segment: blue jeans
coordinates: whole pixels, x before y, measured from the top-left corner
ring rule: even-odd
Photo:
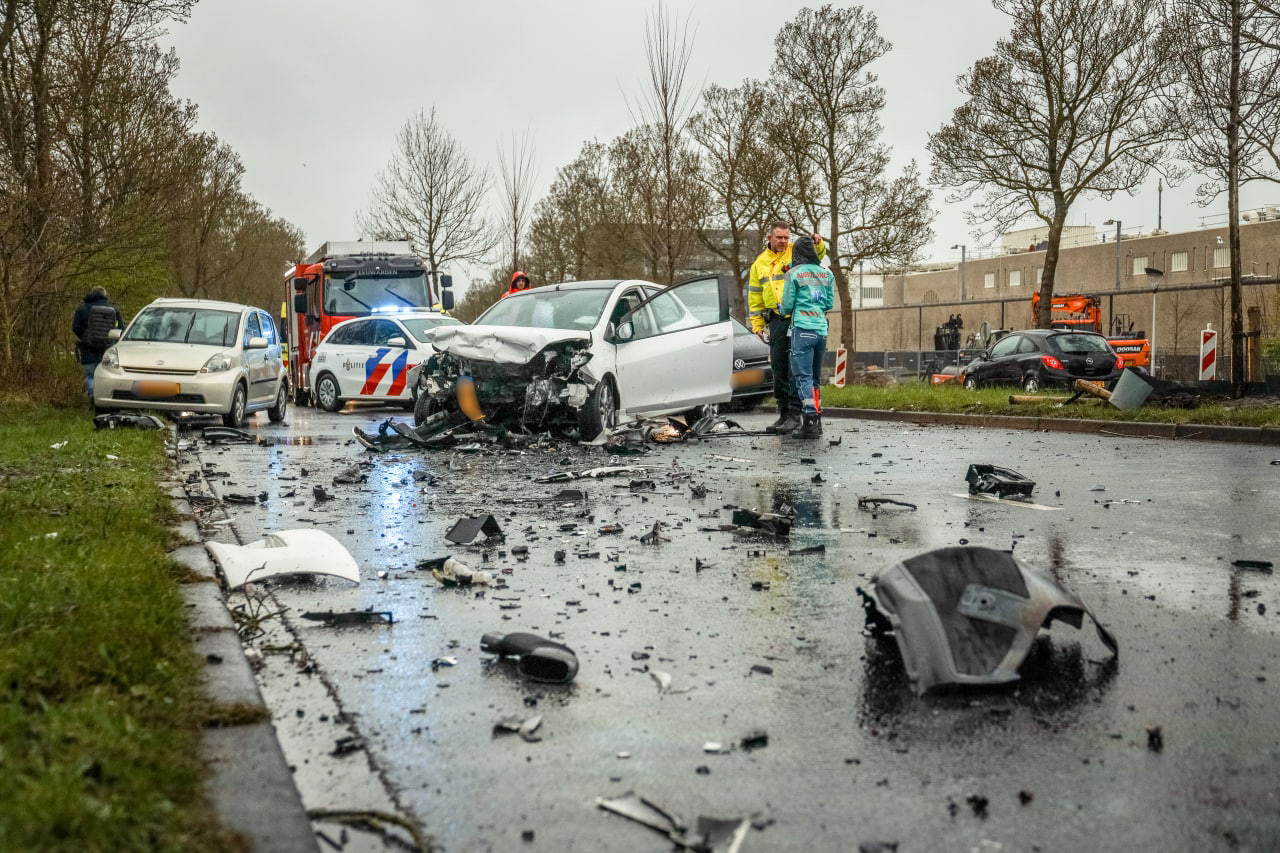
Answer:
[[[822,360],[826,350],[826,336],[812,330],[794,328],[792,335],[790,361],[792,379],[795,384],[798,398],[804,414],[813,415],[821,413],[820,394],[818,382],[822,364]]]
[[[84,372],[84,378],[86,390],[91,403],[94,396],[94,373],[100,361],[94,361],[82,364]]]

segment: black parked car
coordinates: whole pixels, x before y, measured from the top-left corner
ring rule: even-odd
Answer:
[[[1007,334],[963,368],[961,373],[965,387],[973,389],[989,385],[1018,385],[1032,393],[1046,387],[1071,388],[1073,381],[1082,378],[1112,387],[1123,371],[1124,361],[1100,334],[1050,329],[1030,329]]]

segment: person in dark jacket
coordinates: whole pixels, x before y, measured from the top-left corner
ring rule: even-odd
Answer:
[[[92,403],[94,393],[94,373],[109,343],[107,336],[109,330],[123,327],[120,313],[109,300],[105,288],[97,285],[85,296],[73,315],[72,330],[77,339],[76,349],[78,358],[84,370],[86,391]]]

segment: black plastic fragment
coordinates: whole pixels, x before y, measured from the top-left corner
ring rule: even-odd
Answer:
[[[486,540],[502,538],[503,534],[497,520],[489,513],[481,516],[466,517],[458,519],[445,535],[445,539],[456,544],[470,544],[478,534],[484,533]]]
[[[969,466],[965,478],[969,485],[969,493],[993,495],[1000,498],[1019,497],[1025,498],[1030,496],[1035,487],[1036,483],[1017,472],[1010,469],[988,464],[974,463]]]

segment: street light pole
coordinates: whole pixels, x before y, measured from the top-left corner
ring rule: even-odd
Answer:
[[[960,244],[956,244],[951,247],[953,250],[959,248],[961,252],[960,271],[960,301],[963,302],[966,298],[965,273],[966,245]]]
[[[1116,246],[1115,277],[1115,289],[1119,291],[1121,284],[1121,250],[1120,246],[1122,221],[1109,219],[1102,224],[1107,225],[1115,224],[1116,228],[1116,236],[1115,240]]]

